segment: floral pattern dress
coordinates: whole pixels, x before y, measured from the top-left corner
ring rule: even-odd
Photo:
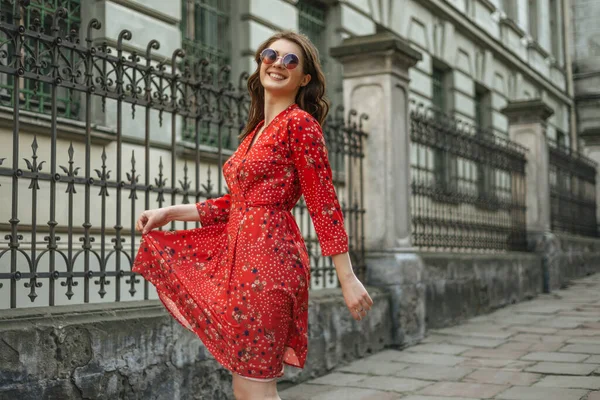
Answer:
[[[229,370],[245,377],[261,380],[283,376],[283,363],[303,369],[306,360],[308,345],[308,297],[311,274],[307,249],[291,210],[303,194],[320,243],[323,256],[348,252],[348,238],[340,205],[334,188],[328,154],[320,124],[308,113],[293,104],[276,116],[250,147],[251,142],[264,122],[260,123],[240,144],[238,148],[222,167],[230,194],[196,204],[202,226],[196,229],[173,231],[152,231],[144,236],[132,268],[155,286],[161,300],[172,315],[185,327],[196,334],[219,363]]]

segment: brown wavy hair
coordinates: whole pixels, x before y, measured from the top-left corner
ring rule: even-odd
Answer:
[[[291,31],[282,31],[273,35],[259,46],[254,56],[257,66],[256,71],[249,77],[247,85],[251,98],[248,121],[240,137],[240,143],[264,118],[264,88],[260,82],[261,52],[277,40],[284,39],[296,44],[302,49],[303,55],[303,74],[311,74],[311,79],[307,85],[299,88],[295,101],[301,109],[309,113],[322,125],[329,111],[329,102],[325,97],[326,86],[325,77],[320,62],[318,51],[311,41],[305,35]]]

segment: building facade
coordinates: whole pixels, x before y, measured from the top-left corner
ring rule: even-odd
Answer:
[[[565,37],[565,12],[569,9],[562,0],[462,0],[438,2],[348,0],[249,0],[245,1],[183,0],[167,3],[156,1],[100,1],[89,4],[74,0],[67,2],[73,24],[85,26],[93,16],[104,22],[97,38],[112,46],[121,29],[129,29],[133,35],[125,48],[130,51],[145,52],[148,41],[156,39],[162,44],[153,54],[156,59],[169,59],[177,48],[184,48],[188,59],[206,58],[215,64],[231,64],[231,77],[237,78],[241,73],[255,70],[253,55],[259,44],[275,31],[286,29],[298,30],[308,35],[318,47],[328,80],[328,94],[335,105],[342,103],[342,70],[340,64],[329,56],[329,49],[341,43],[344,38],[389,30],[406,39],[425,56],[411,72],[411,98],[457,117],[478,127],[491,130],[499,135],[507,135],[507,119],[499,112],[509,100],[542,98],[555,110],[548,123],[548,138],[561,146],[572,147],[571,123],[574,104],[573,95],[569,95],[568,60],[568,41]],[[594,47],[582,44],[593,40],[593,31],[584,29],[582,33],[577,34],[574,48],[583,64],[584,49],[589,47],[590,57]],[[99,121],[110,127],[110,113],[106,113],[108,120]]]
[[[327,93],[334,105],[324,129],[336,186],[348,228],[352,261],[376,302],[367,324],[357,324],[346,311],[330,258],[321,257],[310,216],[301,201],[292,211],[307,241],[312,274],[311,289],[309,333],[313,354],[305,370],[285,372],[288,382],[300,382],[389,345],[406,346],[421,340],[427,327],[437,328],[560,288],[575,278],[599,271],[600,257],[596,212],[597,166],[578,153],[582,137],[588,154],[600,157],[600,139],[596,140],[594,31],[591,2],[562,0],[69,0],[22,2],[18,9],[10,1],[0,1],[0,14],[5,25],[0,33],[0,208],[0,350],[7,354],[0,396],[42,398],[50,396],[132,398],[143,396],[230,398],[229,377],[195,338],[166,313],[151,285],[129,271],[140,238],[132,227],[141,210],[221,195],[227,190],[219,167],[236,148],[247,102],[244,75],[255,70],[254,50],[275,31],[287,29],[302,31],[317,45],[327,78]],[[188,229],[195,224],[171,223],[167,228]],[[575,59],[575,83],[571,78],[571,58]]]
[[[131,30],[134,38],[128,45],[141,51],[151,38],[156,37],[162,44],[156,57],[169,57],[178,46],[184,48],[189,58],[206,58],[216,63],[231,65],[231,76],[234,80],[244,72],[255,70],[254,53],[259,44],[276,31],[286,29],[298,30],[308,35],[318,47],[327,78],[329,97],[335,107],[343,103],[343,71],[339,62],[329,56],[329,49],[338,45],[346,38],[388,30],[408,40],[412,46],[423,54],[423,58],[410,72],[410,99],[416,103],[430,107],[472,126],[473,131],[484,131],[502,137],[508,137],[508,120],[500,111],[512,100],[541,99],[555,111],[547,122],[547,136],[550,144],[564,148],[577,148],[573,84],[569,77],[570,55],[565,16],[569,9],[564,0],[464,0],[419,2],[406,0],[369,1],[365,0],[254,0],[240,1],[183,0],[165,6],[162,2],[141,2],[102,1],[94,3],[94,10],[82,10],[84,20],[92,15],[109,22],[100,34],[112,39],[123,28]],[[101,124],[110,125],[110,121],[99,120]]]
[[[425,107],[466,128],[470,133],[509,138],[509,120],[502,111],[510,101],[540,99],[553,110],[544,127],[549,144],[563,149],[577,148],[574,126],[575,104],[568,72],[570,51],[565,33],[565,0],[472,0],[424,1],[394,0],[378,1],[356,0],[178,0],[171,2],[155,0],[104,0],[92,2],[65,0],[51,4],[34,1],[22,13],[22,23],[35,25],[39,20],[40,29],[50,32],[53,28],[52,16],[59,4],[67,9],[67,16],[56,27],[65,36],[73,30],[73,39],[85,42],[86,28],[94,17],[103,23],[93,34],[95,45],[116,51],[121,31],[130,30],[131,38],[122,37],[120,43],[124,59],[132,60],[140,54],[150,55],[152,65],[169,70],[172,61],[183,60],[193,67],[202,58],[210,61],[214,79],[229,80],[243,89],[245,82],[237,77],[255,70],[254,52],[261,43],[277,30],[293,29],[304,33],[317,45],[327,78],[328,94],[334,106],[332,113],[352,94],[345,93],[342,63],[330,56],[330,49],[340,45],[344,39],[386,32],[405,39],[423,58],[410,70],[408,90],[412,108]],[[194,146],[194,140],[186,136],[189,119],[179,117],[172,126],[172,114],[154,109],[148,111],[146,123],[140,122],[140,111],[117,113],[118,101],[113,97],[92,97],[90,111],[96,145],[92,145],[93,164],[104,158],[113,163],[119,153],[142,152],[146,132],[155,149],[148,157],[150,182],[159,174],[169,175],[169,167],[194,182],[193,171],[186,172],[186,156]],[[463,160],[427,150],[424,157],[419,156],[419,146],[412,146],[412,166],[427,172],[442,191],[471,190],[510,194],[511,177],[495,169],[485,170]],[[50,149],[50,84],[35,85],[31,79],[24,79],[19,97],[23,131],[20,135],[21,149],[29,149],[33,140],[39,156],[48,158]],[[65,155],[73,145],[75,155],[84,153],[85,98],[83,94],[60,87],[57,91],[58,152]],[[231,125],[223,132],[208,123],[198,143],[203,155],[200,181],[204,182],[211,174],[215,183],[219,164],[236,147],[239,125]],[[116,217],[113,197],[108,196],[105,216],[92,215],[92,226],[99,226],[101,218],[112,222]],[[2,76],[0,105],[10,106],[11,77]],[[67,195],[58,193],[59,225],[65,224],[69,212]],[[155,207],[158,203],[144,204],[140,201],[131,210],[125,209],[121,218],[128,221],[144,206]],[[0,209],[0,229],[9,233],[10,207]],[[14,23],[12,4],[0,3],[3,20]],[[10,124],[5,124],[0,140],[7,149],[12,147]],[[354,105],[376,118],[378,110],[358,101]],[[37,221],[51,221],[48,209],[40,206]],[[3,197],[10,193],[11,181],[1,177]],[[35,223],[25,212],[19,223],[28,229]],[[20,192],[29,193],[31,183],[23,179],[18,182]],[[221,194],[225,189],[223,180],[218,178],[214,191]],[[119,130],[124,148],[115,147],[114,135]],[[10,269],[8,256],[0,259],[0,268]],[[173,56],[179,48],[185,49],[185,57]],[[149,178],[138,168],[140,183]],[[219,139],[224,150],[216,152],[215,145]],[[118,76],[108,74],[107,82],[115,82]],[[220,65],[231,65],[231,70],[219,70]],[[32,241],[45,242],[41,233]],[[32,203],[25,202],[22,210],[32,207]],[[0,296],[8,296],[8,290],[0,291]],[[78,207],[75,218],[84,212]],[[29,166],[21,159],[21,169]],[[161,45],[149,46],[155,39]],[[47,65],[41,71],[51,71]],[[136,239],[132,233],[132,247]]]

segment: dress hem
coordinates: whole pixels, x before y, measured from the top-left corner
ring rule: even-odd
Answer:
[[[279,378],[284,375],[278,372],[276,375],[268,374],[261,376],[248,376],[234,370],[230,362],[225,361],[226,357],[217,352],[213,352],[206,344],[203,338],[206,335],[201,331],[197,331],[193,329],[190,323],[190,318],[186,317],[185,305],[181,304],[180,294],[173,293],[173,290],[165,290],[165,288],[160,288],[153,283],[159,296],[160,301],[162,302],[166,309],[177,322],[185,328],[196,335],[202,342],[204,346],[218,363],[223,367],[229,371],[244,377],[248,377],[256,379],[266,379]],[[175,272],[169,273],[167,277],[160,279],[170,287],[176,287],[180,284],[181,290],[186,294],[190,293],[187,285]],[[161,268],[163,267],[153,265],[147,266],[134,265],[132,271],[141,274],[146,280],[147,272],[150,268]],[[297,368],[303,369],[304,364],[298,356],[299,352],[291,346],[287,345],[284,354],[284,359],[288,348],[294,352],[301,366],[292,364],[282,360],[282,363]],[[161,253],[152,239],[145,239],[146,243],[152,247],[159,255]],[[165,298],[172,302],[177,313],[181,316],[182,320],[178,316],[165,300]],[[156,257],[163,259],[168,265],[168,262],[161,256]]]

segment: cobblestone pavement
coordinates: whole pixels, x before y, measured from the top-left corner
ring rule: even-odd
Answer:
[[[495,399],[518,400],[600,400],[600,274],[573,282],[570,288],[501,309],[491,314],[473,318],[458,326],[428,332],[428,336],[419,344],[401,351],[387,350],[339,368],[328,375],[292,387],[280,392],[282,400],[442,400]]]

